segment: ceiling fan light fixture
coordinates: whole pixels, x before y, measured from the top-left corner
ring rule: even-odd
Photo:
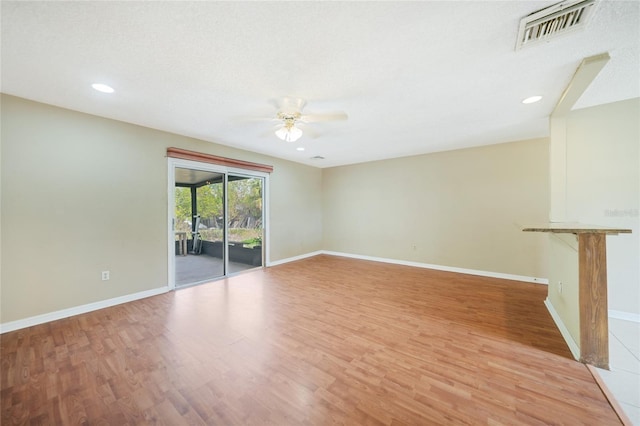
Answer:
[[[302,135],[302,131],[293,124],[285,123],[282,127],[275,132],[276,136],[280,139],[287,142],[294,142],[298,140]]]

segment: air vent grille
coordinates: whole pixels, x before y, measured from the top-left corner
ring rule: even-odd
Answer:
[[[516,50],[533,44],[540,41],[546,40],[585,27],[594,10],[595,0],[568,0],[533,13],[522,19],[520,23]]]

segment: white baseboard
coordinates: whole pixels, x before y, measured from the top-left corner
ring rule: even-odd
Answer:
[[[283,264],[303,259],[319,255],[324,253],[321,251],[316,251],[312,252],[296,256],[279,260],[275,261],[271,261],[267,262],[266,266],[269,267]]]
[[[609,309],[608,314],[609,318],[611,318],[629,321],[631,322],[640,323],[640,314],[626,312],[624,311],[613,310]]]
[[[395,264],[414,267],[466,274],[494,278],[511,280],[548,285],[548,279],[510,274],[453,267],[416,262],[376,257],[339,252],[327,251],[322,250],[321,254],[331,255],[387,263]]]
[[[547,298],[544,303],[552,317],[566,343],[567,343],[570,350],[572,354],[576,360],[580,360],[580,348],[571,335],[568,329],[555,309],[551,301]]]
[[[169,287],[163,287],[154,289],[127,295],[74,307],[44,314],[31,317],[6,323],[0,324],[0,334],[29,327],[40,324],[65,318],[117,305],[124,303],[165,293],[169,291]]]
[[[365,260],[431,269],[473,275],[542,284],[548,284],[548,280],[540,278],[508,274],[475,270],[414,262],[331,251],[320,250],[288,258],[267,262],[266,267],[279,265],[323,254]],[[152,296],[170,291],[168,286],[154,289],[75,307],[5,323],[0,325],[0,334],[80,314]],[[628,319],[630,314],[622,312],[626,317],[620,319]],[[610,316],[617,318],[620,316],[613,316],[610,311]]]

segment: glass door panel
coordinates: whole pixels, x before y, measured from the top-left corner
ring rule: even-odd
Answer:
[[[213,280],[226,274],[224,256],[225,249],[224,232],[224,174],[201,170],[182,168],[175,168],[175,231],[177,243],[175,262],[175,281],[176,287],[184,286]]]
[[[263,197],[263,178],[234,175],[228,175],[227,195],[228,207],[227,213],[228,251],[228,273],[233,273],[263,265],[263,207],[262,203]]]
[[[195,163],[193,165],[181,163],[173,166],[175,184],[173,189],[174,211],[170,221],[171,233],[175,240],[169,244],[170,265],[169,269],[174,272],[175,287],[182,287],[207,282],[248,269],[263,266],[265,257],[263,249],[265,213],[263,207],[266,177],[239,173],[233,173],[203,164]]]

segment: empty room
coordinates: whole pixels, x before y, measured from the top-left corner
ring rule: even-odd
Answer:
[[[455,425],[640,424],[640,2],[601,0],[531,1],[245,2],[241,1],[23,2],[1,1],[0,96],[0,424],[5,425],[263,425]]]

